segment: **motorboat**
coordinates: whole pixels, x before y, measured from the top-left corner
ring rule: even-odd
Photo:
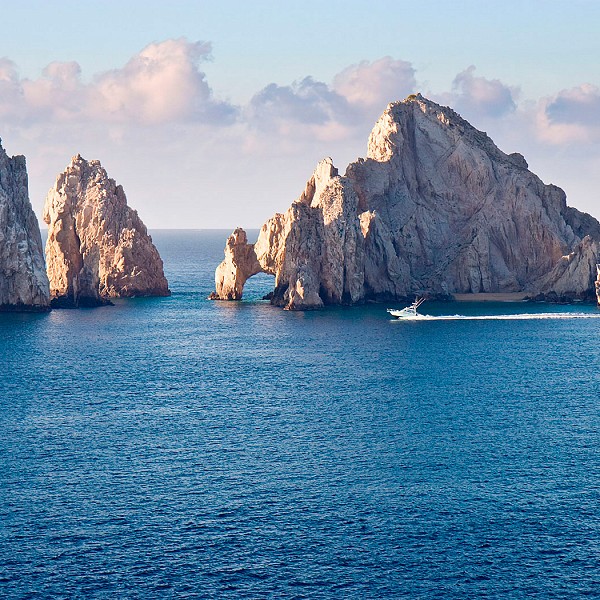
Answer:
[[[387,309],[387,312],[393,316],[399,319],[423,319],[428,318],[424,315],[422,315],[417,312],[417,309],[425,302],[425,298],[416,298],[414,302],[410,305],[400,310],[392,309]]]

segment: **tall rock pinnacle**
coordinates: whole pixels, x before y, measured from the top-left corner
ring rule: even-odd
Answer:
[[[28,181],[25,157],[21,156],[9,158],[0,144],[0,311],[13,310],[47,310],[49,306],[49,289],[44,262],[41,235],[37,219],[32,209],[28,195]]]
[[[54,186],[48,193],[44,209],[44,220],[49,226],[46,253],[48,275],[53,306],[95,305],[105,303],[111,298],[142,296],[167,296],[169,292],[161,258],[136,211],[129,208],[123,188],[110,179],[98,160],[87,161],[78,154],[58,177]]]

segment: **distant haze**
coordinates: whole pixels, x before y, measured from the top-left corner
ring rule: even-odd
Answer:
[[[475,0],[419,3],[381,0],[368,7],[364,2],[199,2],[25,1],[4,6],[0,27],[3,54],[0,58],[0,136],[7,153],[27,156],[31,201],[40,218],[46,192],[74,154],[99,159],[113,178],[124,187],[129,202],[150,228],[210,228],[257,227],[275,211],[284,211],[300,193],[318,160],[330,155],[342,174],[348,162],[366,154],[366,142],[371,128],[388,103],[418,91],[440,103],[450,105],[476,127],[486,131],[503,151],[523,153],[534,173],[566,190],[569,204],[600,217],[600,3],[591,0],[484,3]]]

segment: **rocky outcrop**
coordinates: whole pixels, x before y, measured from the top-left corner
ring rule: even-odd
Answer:
[[[553,269],[544,277],[540,281],[538,287],[541,291],[535,295],[535,299],[557,302],[569,302],[576,300],[592,302],[596,296],[594,283],[597,275],[596,265],[600,252],[600,244],[587,235],[569,254],[561,257]]]
[[[25,157],[21,156],[9,158],[0,144],[0,311],[15,310],[47,310],[49,306],[49,286],[44,263],[42,242],[38,222],[30,203],[28,193],[28,181]]]
[[[54,186],[47,195],[43,217],[49,228],[46,249],[47,269],[53,306],[65,307],[90,306],[106,303],[112,298],[143,296],[165,296],[170,294],[164,273],[162,260],[137,212],[129,207],[122,187],[109,177],[98,160],[87,161],[78,154],[58,177]]]
[[[367,158],[351,163],[341,177],[329,158],[320,163],[300,196],[285,214],[277,214],[264,225],[255,246],[244,246],[244,257],[256,270],[255,258],[263,271],[276,276],[272,302],[290,309],[318,308],[324,304],[351,304],[368,300],[404,299],[419,293],[446,298],[455,293],[520,292],[551,298],[587,298],[594,294],[595,266],[600,238],[600,224],[596,219],[567,206],[564,192],[556,186],[546,185],[529,170],[523,155],[503,153],[484,132],[478,131],[451,109],[436,104],[417,94],[388,106],[369,137]],[[236,288],[235,300],[241,298],[242,280],[232,276],[225,288],[217,276],[215,297],[228,298],[227,289]]]
[[[253,245],[248,244],[246,233],[243,229],[237,228],[228,239],[225,248],[225,258],[216,271],[216,285],[219,290],[219,296],[211,295],[211,299],[241,300],[243,287],[248,278],[262,271],[255,254]]]

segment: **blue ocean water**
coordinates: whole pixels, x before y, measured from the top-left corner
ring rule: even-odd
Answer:
[[[153,232],[174,294],[169,298],[123,300],[108,308],[54,311],[48,314],[0,315],[0,519],[0,598],[558,598],[600,595],[600,321],[596,307],[525,304],[425,304],[421,310],[430,314],[488,315],[559,312],[562,318],[449,320],[401,323],[390,319],[382,305],[288,313],[259,300],[273,282],[266,276],[251,279],[243,303],[207,302],[227,232],[162,232]],[[591,318],[569,318],[579,312]]]

